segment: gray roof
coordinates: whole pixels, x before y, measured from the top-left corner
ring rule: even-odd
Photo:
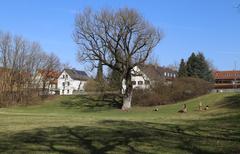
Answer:
[[[89,78],[86,72],[84,71],[82,71],[74,69],[65,69],[63,70],[67,72],[67,73],[72,79],[77,80],[88,80]]]
[[[166,67],[161,67],[156,65],[150,64],[146,65],[143,65],[139,66],[140,70],[147,75],[150,79],[154,80],[158,80],[159,79],[164,78],[164,74],[165,72],[170,73],[178,74],[176,73],[178,72],[170,68]]]

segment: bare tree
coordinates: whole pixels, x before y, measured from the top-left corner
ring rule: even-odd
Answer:
[[[150,24],[134,9],[124,8],[116,11],[103,9],[99,12],[92,12],[91,9],[86,9],[81,13],[77,15],[75,21],[74,40],[77,44],[79,48],[78,55],[79,62],[80,61],[90,62],[94,66],[96,66],[97,62],[101,61],[103,65],[105,65],[114,70],[117,70],[121,75],[121,80],[125,83],[126,87],[123,93],[123,104],[122,108],[123,110],[131,108],[131,103],[133,87],[132,88],[131,76],[132,70],[134,67],[144,63],[152,52],[153,48],[157,45],[160,40],[162,35],[160,33],[155,27]],[[118,63],[118,65],[114,64]]]
[[[0,105],[7,106],[16,103],[28,103],[34,95],[39,87],[39,85],[36,80],[37,72],[38,70],[48,68],[49,70],[60,66],[58,58],[54,55],[46,55],[39,44],[35,42],[30,42],[19,36],[13,36],[8,33],[0,33]]]
[[[5,34],[1,32],[0,33],[0,58],[1,58],[0,60],[2,64],[2,66],[6,68],[8,66],[10,61],[9,60],[10,54],[12,50],[11,46],[12,42],[12,38],[11,34],[7,33]]]
[[[39,70],[41,74],[41,81],[42,87],[41,87],[43,96],[48,95],[50,86],[53,81],[54,83],[55,78],[54,77],[56,73],[60,71],[61,67],[61,64],[58,56],[57,56],[53,53],[52,53],[49,55],[46,54],[44,59],[45,59],[43,68],[41,69],[43,70]]]

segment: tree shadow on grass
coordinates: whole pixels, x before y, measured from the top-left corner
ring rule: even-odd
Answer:
[[[65,108],[72,109],[79,109],[86,112],[94,112],[99,111],[108,110],[112,108],[120,108],[121,106],[120,99],[118,98],[114,95],[104,95],[103,97],[98,96],[84,95],[78,95],[80,96],[75,96],[68,100],[62,101],[61,102],[61,106]]]
[[[226,119],[218,119],[214,119],[198,121],[189,121],[185,124],[174,124],[164,123],[164,124],[149,122],[121,121],[110,120],[100,121],[96,126],[56,127],[52,127],[21,132],[14,134],[0,134],[0,153],[62,153],[66,154],[89,153],[97,154],[106,153],[138,153],[136,154],[147,153],[151,154],[158,153],[197,153],[211,154],[232,153],[236,153],[240,152],[240,136],[238,131],[240,124],[234,124],[234,120],[229,123]],[[229,119],[238,119],[240,115],[228,117]],[[222,122],[228,123],[226,125],[221,127]]]
[[[236,109],[236,108],[240,108],[240,94],[236,94],[236,95],[226,97],[225,100],[226,104],[227,103],[225,107]]]

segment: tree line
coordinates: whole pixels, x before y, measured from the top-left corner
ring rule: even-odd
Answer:
[[[46,70],[46,72],[53,70],[59,70],[60,62],[58,57],[52,53],[48,54],[44,52],[40,44],[36,42],[32,42],[25,39],[21,36],[16,36],[6,32],[0,32],[0,106],[6,106],[10,105],[15,104],[31,103],[32,99],[39,95],[39,89],[41,82],[47,82],[48,79],[46,78],[42,81],[36,79],[39,70]]]

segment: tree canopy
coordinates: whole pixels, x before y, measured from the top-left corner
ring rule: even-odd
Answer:
[[[134,67],[144,63],[152,52],[153,48],[157,45],[160,40],[162,35],[157,28],[147,22],[136,10],[127,8],[116,10],[112,10],[104,9],[98,12],[94,12],[90,9],[86,9],[81,13],[76,16],[75,22],[74,39],[77,44],[79,48],[78,55],[78,59],[81,61],[90,62],[93,66],[97,66],[96,62],[101,61],[103,65],[107,66],[113,70],[118,71],[121,76],[121,81],[125,81],[126,88],[124,89],[123,100],[123,109],[127,109],[131,107],[132,90],[131,75],[132,70]]]
[[[186,64],[184,60],[185,59],[181,59],[181,60],[178,72],[178,77],[185,77],[189,74],[187,74]]]
[[[205,58],[204,54],[200,52],[196,54],[194,53],[192,53],[190,57],[188,59],[186,64],[182,58],[179,68],[179,77],[187,77],[185,76],[192,77],[196,77],[202,79],[203,79],[210,82],[213,81],[213,77],[211,69],[208,62]]]

